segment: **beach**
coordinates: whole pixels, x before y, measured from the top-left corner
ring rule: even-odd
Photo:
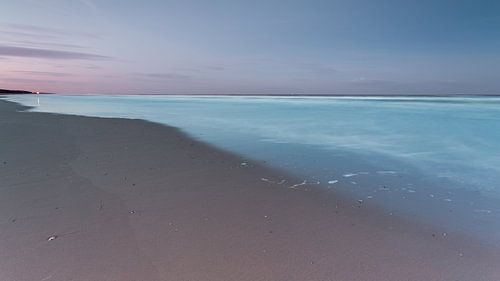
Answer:
[[[324,190],[295,176],[192,139],[176,128],[136,119],[102,118],[32,112],[17,104],[0,99],[0,280],[13,281],[36,280],[318,280],[416,280],[463,280],[488,281],[500,280],[500,250],[461,234],[445,232],[437,227],[398,217],[368,204]]]

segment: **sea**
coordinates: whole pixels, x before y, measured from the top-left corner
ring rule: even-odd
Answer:
[[[439,226],[444,232],[460,233],[500,247],[500,97],[410,97],[398,96],[384,97],[331,96],[307,97],[289,96],[188,96],[136,95],[11,95],[7,99],[32,107],[32,111],[90,116],[141,119],[176,127],[191,137],[244,157],[242,165],[263,164],[296,176],[298,182],[283,184],[284,188],[303,189],[314,189],[341,194],[355,206],[360,203],[372,205],[387,213],[431,226]],[[276,182],[281,179],[262,179]]]

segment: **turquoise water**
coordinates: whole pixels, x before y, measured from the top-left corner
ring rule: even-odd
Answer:
[[[177,127],[196,138],[257,161],[264,161],[268,164],[303,177],[308,183],[319,182],[325,186],[364,200],[371,200],[376,204],[402,215],[418,215],[422,220],[447,225],[500,242],[500,107],[500,98],[416,98],[312,97],[308,98],[264,97],[202,97],[168,96],[10,96],[10,100],[33,106],[35,111],[63,113],[107,117],[140,118]],[[381,187],[390,191],[383,194]]]

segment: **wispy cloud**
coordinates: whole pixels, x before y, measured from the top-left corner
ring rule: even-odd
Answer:
[[[0,27],[8,30],[2,32],[7,32],[16,34],[21,35],[41,36],[54,38],[61,37],[76,36],[90,38],[94,39],[98,39],[102,37],[100,34],[96,33],[87,32],[79,31],[74,31],[66,30],[61,28],[45,27],[33,25],[26,24],[12,23],[0,23]]]
[[[213,71],[224,71],[225,69],[225,67],[221,65],[208,65],[204,67],[205,69]]]
[[[99,34],[79,31],[72,31],[61,28],[48,27],[19,23],[0,22],[0,35],[4,35],[2,40],[0,40],[0,56],[16,58],[23,57],[62,60],[109,60],[110,57],[82,51],[86,47],[70,43],[68,41],[72,42],[75,37],[85,38],[85,42],[92,40],[101,38]]]
[[[189,75],[184,74],[180,73],[175,73],[171,72],[173,73],[133,73],[130,75],[137,76],[144,78],[148,78],[166,80],[172,80],[187,79],[192,77]]]
[[[14,73],[24,74],[36,76],[55,77],[64,77],[73,76],[72,74],[68,73],[59,72],[43,71],[35,71],[23,70],[20,70],[16,71],[11,71]]]
[[[0,56],[15,57],[20,57],[39,58],[48,59],[71,60],[107,60],[112,59],[109,57],[95,54],[79,52],[65,51],[48,49],[34,48],[19,47],[15,46],[10,46],[0,45]]]
[[[45,84],[56,83],[59,81],[47,79],[46,78],[42,79],[21,78],[14,78],[8,77],[10,78],[2,78],[4,77],[0,78],[0,81],[7,82],[17,82],[29,84],[30,86],[34,84],[39,84],[43,83]]]
[[[9,36],[9,37],[18,39],[22,38],[23,39],[33,39],[35,38],[39,40],[41,39],[46,40],[58,40],[58,37],[49,34],[45,34],[33,33],[17,31],[9,30],[0,30],[0,34],[2,34],[4,38],[5,37]]]
[[[80,45],[64,43],[56,43],[39,41],[31,40],[19,40],[13,41],[5,41],[2,43],[9,45],[15,45],[19,46],[20,45],[25,47],[46,48],[57,48],[76,49],[83,49],[86,47]]]

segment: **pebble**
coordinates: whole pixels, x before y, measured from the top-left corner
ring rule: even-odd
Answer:
[[[51,241],[56,239],[59,237],[56,235],[52,235],[54,236],[50,236],[47,240],[47,241]]]

